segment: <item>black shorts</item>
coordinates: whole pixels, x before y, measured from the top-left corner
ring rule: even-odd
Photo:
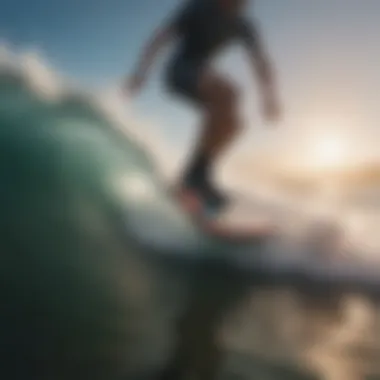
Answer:
[[[203,102],[199,92],[198,86],[201,73],[203,70],[205,65],[203,61],[175,57],[168,65],[166,73],[166,86],[170,92],[180,96],[198,105],[202,105]]]

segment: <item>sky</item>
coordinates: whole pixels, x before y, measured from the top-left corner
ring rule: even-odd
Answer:
[[[240,47],[231,47],[219,58],[216,66],[234,79],[244,94],[242,108],[246,130],[231,153],[244,150],[244,160],[248,161],[259,151],[269,152],[274,161],[281,151],[292,163],[303,161],[305,157],[316,163],[321,155],[330,161],[339,155],[347,161],[369,159],[378,154],[380,131],[380,108],[377,100],[380,89],[380,45],[377,40],[380,33],[380,0],[258,0],[249,7],[248,13],[257,19],[276,68],[284,111],[284,119],[275,129],[267,128],[260,117],[255,83]],[[60,71],[86,84],[103,86],[114,82],[131,72],[143,45],[154,29],[183,0],[1,0],[0,38],[17,48],[36,48]],[[171,148],[180,152],[188,151],[197,132],[198,115],[191,109],[166,94],[159,75],[166,60],[163,56],[159,61],[144,92],[133,104],[135,111],[154,127]]]

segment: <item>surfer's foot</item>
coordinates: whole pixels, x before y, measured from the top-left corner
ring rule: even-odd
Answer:
[[[177,198],[182,206],[189,214],[194,215],[202,215],[204,212],[204,201],[196,190],[191,188],[186,187],[182,185],[176,189],[175,193]]]
[[[192,210],[196,209],[199,213],[203,213],[209,217],[214,216],[220,212],[228,206],[229,200],[227,196],[222,192],[215,187],[208,181],[184,181],[180,187],[183,199],[184,194],[187,200],[187,204],[191,198],[191,203],[197,205],[191,207]]]
[[[202,186],[203,196],[206,202],[210,207],[215,208],[219,210],[223,209],[227,207],[230,201],[229,197],[223,192],[215,187],[214,185],[209,182],[207,182]]]

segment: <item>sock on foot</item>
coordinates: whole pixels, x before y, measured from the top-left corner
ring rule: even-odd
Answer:
[[[188,169],[185,174],[184,181],[186,185],[193,185],[197,186],[207,182],[209,173],[210,164],[210,160],[208,156],[204,154],[198,154],[195,158],[190,165]]]

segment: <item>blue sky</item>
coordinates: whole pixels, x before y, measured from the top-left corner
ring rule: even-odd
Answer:
[[[256,5],[249,10],[259,21],[270,51],[277,67],[282,96],[285,105],[286,119],[281,127],[291,145],[296,146],[298,140],[304,142],[317,130],[333,131],[350,136],[351,150],[357,149],[366,153],[378,150],[377,139],[380,135],[378,96],[380,92],[380,45],[377,40],[380,35],[380,24],[377,19],[380,12],[380,0],[257,0]],[[2,0],[0,16],[0,36],[14,46],[26,47],[36,46],[62,71],[86,83],[104,84],[127,73],[133,66],[142,45],[154,28],[182,0]],[[171,144],[185,146],[195,131],[196,115],[179,102],[171,100],[163,91],[159,78],[161,59],[146,90],[136,103],[139,112],[156,123],[157,127]],[[263,135],[258,131],[262,126],[257,111],[254,83],[249,83],[249,71],[238,49],[232,49],[220,60],[220,68],[230,73],[246,94],[244,112],[250,129],[245,140],[257,145]]]

